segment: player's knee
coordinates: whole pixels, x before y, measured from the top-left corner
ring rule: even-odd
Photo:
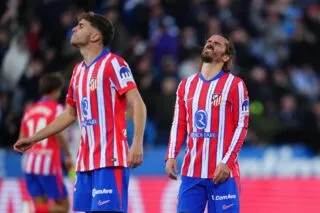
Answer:
[[[59,206],[59,213],[68,213],[70,208],[70,204],[68,199],[66,198],[57,200],[56,201],[55,203]]]

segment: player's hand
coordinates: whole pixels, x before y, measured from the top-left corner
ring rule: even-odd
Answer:
[[[141,142],[141,144],[135,143],[134,142],[131,146],[130,151],[129,149],[128,162],[127,160],[129,168],[135,168],[141,164],[143,159],[143,146]]]
[[[223,163],[219,163],[215,170],[213,178],[214,183],[217,184],[221,183],[225,181],[226,181],[227,178],[229,178],[231,170],[230,169],[227,165]]]
[[[29,149],[33,146],[33,142],[32,142],[31,138],[23,138],[19,140],[14,144],[14,146],[13,147],[15,151],[20,152],[18,153],[23,153]]]
[[[68,172],[74,167],[73,160],[72,162],[72,157],[70,156],[66,156],[65,160],[64,161],[65,168],[66,168]]]
[[[177,180],[177,174],[176,176],[177,172],[178,172],[176,159],[170,158],[166,161],[166,169],[165,167],[166,173],[167,173],[169,178],[175,180]]]

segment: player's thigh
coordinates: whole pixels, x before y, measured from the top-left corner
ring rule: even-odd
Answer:
[[[201,185],[201,180],[188,177],[182,177],[182,181],[180,187],[178,197],[178,212],[181,213],[201,213],[204,211],[207,201],[207,195],[205,186]]]
[[[208,198],[209,196],[208,205],[208,213],[239,213],[240,211],[240,205],[239,192],[237,182],[235,178],[228,178],[226,181],[220,184],[214,184],[212,180],[212,182],[211,186],[212,186],[211,190],[207,190],[209,191]]]
[[[43,188],[40,180],[40,176],[39,175],[31,174],[24,174],[26,186],[29,194],[32,197],[39,197],[39,200],[41,197],[45,197],[45,192]]]
[[[94,211],[119,212],[127,212],[128,208],[128,197],[129,175],[129,169],[121,167],[106,167],[108,168],[103,168],[96,170],[94,170],[93,175],[92,205],[90,210]]]
[[[67,198],[68,196],[67,190],[65,185],[63,181],[63,177],[61,176],[62,177],[55,175],[43,175],[39,177],[41,184],[42,188],[43,188],[46,195],[49,199],[54,199],[52,200]]]
[[[89,172],[77,172],[76,175],[74,187],[73,200],[73,210],[76,211],[89,212],[91,211],[92,195],[93,188],[92,181],[92,171],[87,171]]]

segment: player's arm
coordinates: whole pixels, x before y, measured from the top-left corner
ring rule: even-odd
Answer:
[[[32,136],[28,138],[24,138],[19,140],[15,143],[14,148],[16,151],[21,153],[29,149],[34,144],[48,137],[56,134],[60,132],[71,124],[76,120],[76,109],[69,105],[67,105],[66,109],[57,117],[56,117],[54,121],[49,124],[49,125],[37,132]]]
[[[239,82],[235,84],[232,88],[231,93],[232,111],[233,121],[236,127],[234,132],[232,138],[230,145],[227,152],[223,158],[216,168],[213,178],[213,180],[216,184],[224,182],[230,176],[230,172],[231,172],[235,165],[235,161],[238,155],[238,153],[243,143],[247,133],[249,116],[249,104],[248,93],[245,85],[243,81],[239,81]]]
[[[248,92],[245,85],[243,81],[240,81],[236,86],[234,90],[233,91],[232,98],[233,120],[236,126],[230,145],[227,152],[223,158],[222,163],[226,164],[232,170],[235,164],[234,163],[242,146],[246,136],[248,128],[249,118],[249,101]]]
[[[128,162],[130,167],[134,168],[142,163],[143,153],[143,139],[146,120],[146,107],[137,89],[135,88],[134,88],[125,93],[126,98],[128,103],[130,107],[132,107],[133,112],[134,132],[133,140],[132,145],[130,149]]]
[[[186,113],[185,102],[183,97],[185,85],[185,81],[182,81],[179,85],[179,86],[177,90],[176,102],[174,112],[174,116],[171,129],[168,148],[166,156],[166,171],[168,175],[171,179],[177,179],[176,175],[177,169],[176,157],[178,155],[185,138],[187,124],[186,121]]]

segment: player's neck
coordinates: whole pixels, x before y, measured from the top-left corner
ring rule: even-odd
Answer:
[[[201,67],[201,72],[204,78],[208,80],[208,79],[212,79],[214,77],[222,71],[223,63],[203,63]]]
[[[82,56],[83,56],[85,63],[87,66],[91,65],[92,62],[102,53],[103,49],[103,47],[101,46],[87,46],[85,47],[81,47],[80,50]]]

